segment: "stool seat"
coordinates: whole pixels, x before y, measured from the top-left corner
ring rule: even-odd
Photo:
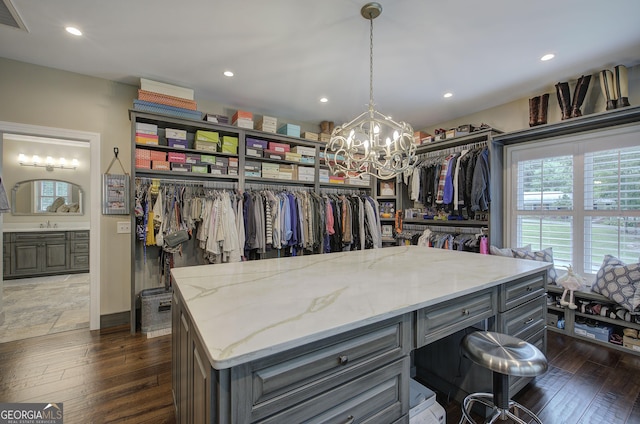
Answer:
[[[462,342],[462,348],[469,359],[481,366],[501,374],[524,377],[533,377],[544,373],[548,367],[547,359],[543,353],[536,347],[520,339],[501,333],[482,331],[478,331],[465,336]]]

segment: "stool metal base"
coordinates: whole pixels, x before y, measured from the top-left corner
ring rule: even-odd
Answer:
[[[486,423],[489,424],[510,419],[517,423],[522,424],[534,423],[543,424],[535,414],[517,402],[510,400],[508,402],[508,408],[500,408],[495,405],[493,401],[494,397],[492,393],[473,393],[464,398],[462,410],[462,416],[459,424],[469,423],[476,424],[471,415],[471,411],[475,402],[479,403],[493,410],[491,417]],[[522,412],[530,418],[526,421],[519,417],[519,412]]]

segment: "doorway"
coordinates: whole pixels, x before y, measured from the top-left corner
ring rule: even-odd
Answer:
[[[62,217],[53,216],[21,216],[20,219],[5,213],[0,220],[0,226],[5,234],[23,226],[55,225],[54,230],[72,230],[79,225],[89,232],[89,272],[79,272],[50,276],[38,276],[26,279],[13,279],[0,282],[0,324],[10,322],[6,312],[12,307],[8,301],[14,302],[16,292],[27,292],[31,289],[43,289],[39,295],[31,295],[32,307],[37,309],[37,299],[49,297],[63,289],[75,294],[76,298],[62,297],[61,301],[67,302],[67,312],[64,318],[53,324],[42,323],[46,319],[42,317],[33,320],[34,327],[39,323],[45,328],[50,325],[52,331],[73,329],[75,325],[86,326],[91,330],[99,329],[100,325],[99,297],[100,255],[100,200],[101,194],[100,177],[100,135],[96,133],[11,123],[0,121],[0,138],[2,145],[1,152],[5,155],[5,140],[20,139],[20,146],[27,156],[34,153],[28,150],[30,143],[38,143],[46,149],[56,145],[56,162],[66,147],[79,156],[80,152],[85,151],[84,162],[77,165],[78,169],[84,168],[85,175],[82,185],[86,194],[83,204],[84,213]],[[55,175],[55,180],[70,179],[71,171],[60,168],[44,174]],[[2,163],[7,167],[11,167],[17,159],[17,153],[14,149],[10,151],[10,157],[4,155]],[[10,200],[12,187],[4,186]],[[4,175],[7,170],[1,169],[0,176]],[[8,265],[5,259],[3,267]],[[40,160],[46,161],[46,156]],[[28,333],[24,332],[25,336],[29,337]],[[9,166],[7,161],[12,161]],[[70,155],[69,160],[74,158]]]

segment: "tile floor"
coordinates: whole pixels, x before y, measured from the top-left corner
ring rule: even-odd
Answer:
[[[28,338],[65,331],[89,327],[89,306],[90,296],[89,291],[90,273],[76,274],[9,280],[3,282],[3,308],[5,312],[5,322],[0,327],[0,343]]]

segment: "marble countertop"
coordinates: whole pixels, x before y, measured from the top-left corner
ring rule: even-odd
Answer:
[[[86,222],[65,222],[61,223],[51,223],[49,227],[39,228],[40,223],[20,224],[12,224],[4,223],[2,226],[2,233],[25,232],[44,232],[67,231],[79,231],[90,230],[90,223]]]
[[[205,345],[211,364],[217,369],[224,369],[366,325],[487,288],[546,269],[551,264],[541,262],[414,246],[405,246],[360,251],[325,254],[234,263],[197,266],[171,269],[174,283],[181,293],[195,328]]]

